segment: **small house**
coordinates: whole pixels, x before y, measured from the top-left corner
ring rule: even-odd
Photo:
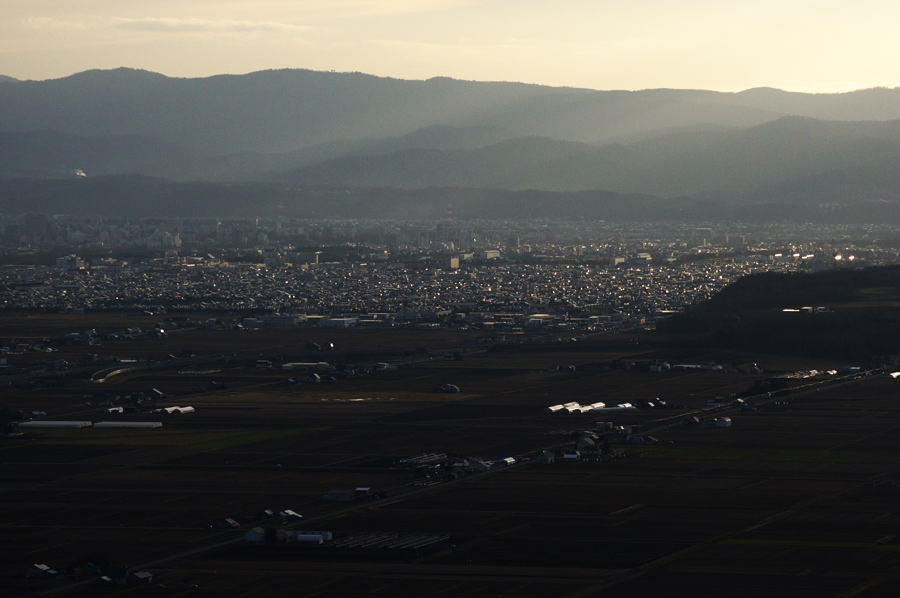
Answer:
[[[153,573],[145,571],[140,571],[134,573],[132,577],[134,585],[148,585],[152,584],[153,580]]]
[[[475,458],[470,460],[469,469],[473,471],[486,471],[491,469],[491,464],[484,460]]]
[[[247,543],[261,543],[265,541],[266,536],[266,532],[264,528],[260,527],[254,527],[246,532],[244,535],[244,541]]]

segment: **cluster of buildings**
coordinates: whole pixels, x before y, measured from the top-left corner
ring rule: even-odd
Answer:
[[[14,262],[0,267],[0,309],[81,310],[233,311],[259,315],[259,325],[299,325],[310,315],[314,325],[343,327],[391,324],[401,322],[445,322],[476,326],[493,322],[509,328],[566,324],[578,326],[640,325],[704,300],[735,279],[762,271],[799,271],[900,262],[896,231],[876,227],[775,227],[621,224],[598,222],[436,222],[324,221],[110,220],[28,215],[0,220],[0,253]]]
[[[296,261],[304,254],[330,254],[339,249],[368,258],[394,260],[428,252],[456,252],[463,261],[467,258],[491,259],[510,256],[608,258],[625,259],[645,254],[655,258],[742,252],[782,253],[782,257],[798,252],[803,255],[816,248],[844,256],[868,254],[877,260],[888,259],[897,252],[885,239],[896,239],[898,231],[893,225],[753,224],[736,222],[709,224],[690,222],[655,223],[553,220],[460,220],[450,215],[439,221],[364,220],[345,217],[338,219],[251,219],[181,218],[161,219],[57,216],[42,214],[0,215],[0,253],[70,249],[82,253],[127,250],[133,253],[145,250],[217,252],[224,250],[243,249],[274,252]]]
[[[544,413],[557,414],[580,414],[594,412],[627,411],[637,410],[637,407],[628,402],[612,405],[608,405],[603,402],[597,402],[586,405],[582,405],[577,402],[568,402],[568,403],[549,406],[544,409]]]
[[[233,263],[99,263],[83,270],[45,266],[0,266],[0,309],[34,309],[59,312],[80,312],[88,310],[141,310],[163,313],[177,311],[228,311],[259,314],[258,325],[299,325],[311,318],[319,326],[345,327],[451,319],[470,323],[498,321],[513,326],[539,326],[573,318],[592,319],[588,324],[611,324],[663,316],[709,297],[730,282],[750,273],[768,270],[791,271],[794,265],[762,262],[740,263],[733,260],[720,263],[648,263],[638,266],[599,264],[528,264],[500,261],[451,269],[419,264],[348,262],[306,265],[302,268],[268,268],[261,264]]]
[[[148,571],[133,571],[127,566],[108,567],[102,568],[88,561],[83,565],[69,566],[62,571],[58,571],[43,563],[35,563],[26,571],[25,576],[34,579],[57,579],[61,578],[74,580],[95,577],[95,585],[103,587],[130,586],[137,586],[153,584],[154,575]]]

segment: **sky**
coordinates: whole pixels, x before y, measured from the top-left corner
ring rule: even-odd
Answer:
[[[363,73],[405,79],[425,79],[437,76],[484,81],[508,81],[598,89],[674,88],[731,91],[762,87],[817,93],[900,86],[900,38],[896,33],[900,2],[891,0],[531,0],[0,0],[0,74],[22,79],[55,79],[88,69],[141,68],[174,77],[199,77],[286,68]]]

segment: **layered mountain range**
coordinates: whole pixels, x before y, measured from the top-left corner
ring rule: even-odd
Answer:
[[[423,81],[398,80],[361,74],[284,70],[183,80],[134,69],[84,72],[57,80],[22,81],[0,76],[0,211],[14,212],[27,194],[30,205],[66,211],[66,197],[74,176],[102,197],[112,185],[122,199],[110,209],[129,214],[127,185],[191,199],[201,187],[205,197],[227,188],[219,214],[214,200],[206,199],[203,208],[220,216],[238,209],[232,184],[253,190],[259,210],[269,204],[303,211],[298,198],[316,195],[311,189],[341,189],[354,197],[391,197],[371,190],[386,187],[406,201],[445,201],[448,195],[472,206],[472,216],[494,201],[553,201],[564,208],[567,201],[584,206],[585,197],[603,197],[601,213],[618,202],[651,202],[658,217],[706,217],[882,220],[900,216],[900,89],[873,89],[841,94],[803,94],[760,88],[738,93],[686,90],[604,91],[436,78]]]

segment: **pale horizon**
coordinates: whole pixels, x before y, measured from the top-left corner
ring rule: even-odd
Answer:
[[[753,3],[723,3],[712,0],[687,0],[677,3],[660,0],[556,0],[330,0],[195,0],[187,3],[170,0],[141,0],[125,3],[100,0],[62,1],[5,0],[0,10],[0,74],[23,80],[58,79],[91,69],[136,68],[182,79],[280,69],[351,72],[408,80],[442,77],[474,81],[500,81],[600,90],[695,89],[731,92],[763,87],[806,93],[839,93],[863,89],[900,86],[900,75],[894,66],[900,58],[900,44],[895,43],[894,23],[900,18],[900,5],[882,0],[865,0],[852,4],[827,0],[759,0]]]
[[[305,67],[276,67],[256,69],[243,72],[223,72],[191,76],[173,75],[155,70],[132,66],[122,65],[117,67],[99,68],[87,68],[62,75],[40,79],[12,77],[20,81],[49,81],[62,79],[89,71],[111,71],[119,69],[126,69],[149,72],[174,79],[198,79],[222,76],[240,76],[259,72],[279,70],[305,70],[324,73],[347,74],[357,73],[375,77],[411,81],[423,81],[435,78],[449,78],[461,81],[492,83],[514,83],[562,88],[582,89],[594,91],[642,91],[660,89],[711,91],[725,93],[737,93],[754,89],[769,88],[792,93],[825,94],[836,94],[873,89],[893,89],[893,87],[878,85],[861,87],[854,83],[839,82],[822,84],[817,86],[794,88],[784,88],[767,85],[731,90],[717,90],[695,87],[652,87],[631,89],[611,88],[594,88],[570,85],[551,85],[541,82],[519,81],[495,79],[468,79],[438,74],[427,77],[416,78],[400,77],[360,71],[346,71],[313,69]],[[1,72],[0,75],[12,76]]]

